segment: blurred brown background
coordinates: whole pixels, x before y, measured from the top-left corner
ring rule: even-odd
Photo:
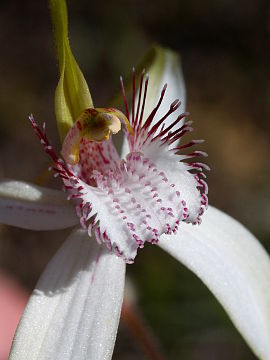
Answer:
[[[104,106],[113,93],[119,89],[119,74],[128,75],[132,66],[137,64],[152,43],[157,42],[178,51],[181,55],[187,90],[187,109],[191,114],[195,129],[192,138],[203,138],[207,141],[203,147],[209,154],[208,162],[213,170],[209,173],[210,203],[229,213],[248,227],[270,250],[270,187],[269,56],[270,9],[268,0],[235,1],[231,0],[201,1],[192,0],[98,1],[68,1],[70,21],[70,33],[72,48],[89,84],[96,106]],[[57,136],[53,105],[54,92],[57,81],[57,67],[47,1],[2,1],[0,16],[0,42],[1,46],[0,69],[0,176],[30,181],[34,181],[49,163],[27,120],[28,113],[33,113],[39,122],[47,121],[48,136],[58,150],[60,146]],[[141,251],[134,266],[128,266],[128,272],[136,288],[139,308],[156,335],[169,359],[255,359],[219,305],[200,281],[155,246],[148,247]],[[28,290],[32,289],[45,265],[64,239],[68,232],[39,233],[10,228],[4,228],[0,240],[0,265],[2,270],[11,274]],[[114,359],[145,359],[143,355],[122,324],[117,341]],[[55,180],[49,180],[48,185],[58,187],[59,183]]]

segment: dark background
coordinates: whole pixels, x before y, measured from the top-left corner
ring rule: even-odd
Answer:
[[[86,77],[96,106],[105,106],[108,100],[119,87],[119,74],[128,75],[133,65],[138,63],[151,44],[159,43],[180,53],[187,89],[187,109],[191,114],[195,129],[193,138],[203,138],[207,141],[203,147],[209,154],[209,163],[212,169],[209,175],[210,203],[229,213],[250,228],[269,250],[270,228],[270,168],[269,164],[270,144],[269,99],[270,95],[269,80],[269,1],[258,0],[180,1],[175,0],[159,1],[82,1],[68,1],[70,24],[70,35],[73,52]],[[57,82],[57,64],[47,3],[43,1],[2,1],[0,16],[0,42],[1,46],[0,71],[0,176],[33,182],[47,166],[48,162],[27,120],[28,113],[33,113],[40,122],[47,121],[48,135],[56,149],[60,148],[56,127],[53,104],[54,92]],[[134,265],[128,267],[128,274],[135,289],[138,308],[155,334],[169,359],[255,359],[220,306],[201,282],[192,274],[155,246],[147,246],[139,255]],[[45,265],[69,232],[61,231],[51,233],[25,231],[13,228],[2,228],[0,243],[0,265],[2,270],[11,274],[28,290],[32,289]],[[134,341],[122,323],[116,345],[114,359],[145,359]],[[48,179],[47,185],[59,187],[59,182]]]

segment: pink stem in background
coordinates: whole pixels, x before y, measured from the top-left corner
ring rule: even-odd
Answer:
[[[135,340],[149,360],[164,360],[166,359],[161,350],[157,340],[154,336],[142,317],[142,316],[135,307],[131,304],[125,299],[124,299],[122,308],[121,319],[127,327]]]

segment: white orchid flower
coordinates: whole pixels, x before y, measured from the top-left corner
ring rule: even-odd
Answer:
[[[126,115],[113,108],[93,108],[89,95],[79,107],[91,103],[75,121],[71,110],[67,115],[69,123],[62,121],[60,108],[70,109],[70,97],[66,97],[65,68],[69,52],[63,49],[62,73],[56,95],[56,105],[63,140],[62,159],[55,153],[46,136],[44,127],[41,131],[31,115],[31,123],[45,150],[54,162],[52,169],[62,180],[70,201],[63,192],[49,189],[18,181],[4,180],[0,182],[0,222],[23,228],[37,230],[51,230],[77,226],[48,265],[31,296],[14,338],[10,359],[96,359],[110,359],[112,355],[122,306],[126,263],[133,263],[138,249],[148,242],[158,245],[185,265],[204,282],[217,298],[256,355],[262,359],[270,359],[270,260],[267,253],[253,235],[234,219],[210,206],[207,211],[207,186],[204,173],[208,166],[190,159],[205,154],[200,151],[193,151],[187,155],[183,155],[183,149],[190,147],[201,141],[177,143],[190,129],[190,123],[184,120],[185,87],[177,56],[172,52],[159,49],[149,69],[151,78],[142,73],[138,92],[135,87],[135,76],[133,72],[132,101],[129,109],[122,80],[121,79]],[[126,143],[120,159],[112,143],[112,135],[118,131],[123,122]],[[167,83],[168,92],[164,86],[159,99],[157,90],[161,83]]]
[[[201,182],[202,164],[182,162],[187,157],[174,152],[192,143],[172,148],[174,143],[190,126],[180,121],[167,123],[167,114],[175,111],[177,106],[175,101],[164,116],[154,124],[153,112],[140,124],[141,112],[134,109],[135,117],[130,116],[131,128],[126,132],[130,147],[128,155],[121,162],[110,139],[99,143],[88,140],[87,135],[82,136],[79,144],[78,163],[71,163],[66,148],[71,148],[76,154],[75,140],[83,128],[81,117],[67,134],[62,150],[66,163],[56,156],[44,132],[39,129],[31,117],[32,123],[45,149],[55,162],[55,171],[63,180],[65,187],[75,201],[79,218],[77,218],[71,204],[67,202],[63,193],[20,182],[2,181],[0,187],[1,200],[0,221],[8,224],[34,230],[57,229],[72,226],[79,220],[83,229],[75,229],[47,267],[31,297],[17,331],[10,359],[61,359],[65,358],[90,359],[109,359],[112,354],[121,308],[124,286],[125,262],[133,262],[138,247],[142,247],[146,241],[156,243],[188,267],[201,278],[222,304],[234,323],[256,354],[263,359],[269,359],[270,349],[270,262],[268,256],[260,244],[242,225],[223,213],[211,207],[202,215],[202,225],[197,225],[207,202],[205,181]],[[93,116],[111,116],[122,115],[115,110],[98,110]],[[168,85],[173,73],[169,57],[164,69]],[[174,88],[174,93],[183,93],[183,82],[179,81]],[[183,114],[175,118],[183,119]]]

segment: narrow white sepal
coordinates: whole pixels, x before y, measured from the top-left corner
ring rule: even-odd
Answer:
[[[14,226],[26,229],[35,230],[52,230],[68,228],[78,224],[78,217],[76,216],[75,207],[67,201],[67,196],[61,191],[49,189],[21,181],[9,180],[0,180],[0,223]]]
[[[159,245],[191,270],[206,284],[226,310],[236,327],[259,358],[266,360],[270,359],[270,258],[257,239],[242,225],[234,219],[213,207],[209,207],[202,218],[202,224],[198,226],[187,225],[182,223],[176,236],[163,236]]]
[[[110,253],[104,248],[99,246],[94,239],[90,239],[86,231],[82,230],[76,230],[69,237],[48,265],[40,279],[30,299],[16,332],[9,360],[64,360],[94,359],[98,360],[111,359],[115,341],[120,315],[123,297],[125,270],[125,264],[122,259]]]
[[[177,117],[181,113],[185,112],[186,98],[186,92],[184,79],[181,64],[180,57],[178,53],[166,48],[158,48],[158,54],[162,54],[165,58],[161,61],[162,65],[156,66],[156,63],[159,59],[153,62],[152,66],[147,70],[149,75],[149,83],[147,97],[144,115],[145,113],[144,122],[157,104],[160,96],[161,91],[164,85],[167,84],[166,92],[163,100],[153,122],[153,124],[163,117],[169,109],[172,102],[179,98],[181,104],[179,109],[166,119],[166,125],[171,124]],[[184,123],[182,119],[171,131],[178,128]]]
[[[179,55],[171,50],[165,48],[157,47],[155,50],[155,57],[150,66],[146,70],[149,76],[149,82],[143,120],[144,123],[157,104],[160,97],[161,91],[164,85],[167,84],[167,89],[161,105],[153,121],[153,125],[166,114],[169,109],[171,104],[174,100],[179,99],[181,103],[179,109],[167,118],[165,122],[167,126],[176,120],[177,116],[185,111],[186,99],[186,90]],[[129,152],[129,146],[126,138],[124,139],[122,147],[121,158],[124,158]],[[183,120],[173,127],[171,131],[181,127],[183,124]],[[136,103],[135,110],[137,105],[137,99]],[[136,97],[138,99],[138,92]]]

